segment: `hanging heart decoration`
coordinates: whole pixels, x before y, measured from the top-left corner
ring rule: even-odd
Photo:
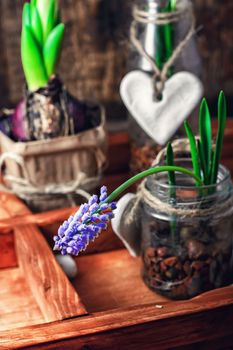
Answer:
[[[188,72],[180,72],[175,74],[165,82],[162,94],[162,99],[159,101],[154,99],[154,82],[152,77],[148,74],[141,71],[132,71],[125,76],[121,82],[120,91],[121,97],[128,110],[130,113],[145,132],[158,144],[163,145],[172,137],[183,122],[187,118],[198,103],[203,94],[203,86],[200,80],[194,75]]]

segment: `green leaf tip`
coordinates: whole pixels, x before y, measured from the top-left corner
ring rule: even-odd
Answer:
[[[166,165],[170,166],[174,166],[174,156],[172,144],[170,142],[167,144],[166,155]],[[176,184],[175,172],[168,172],[168,175],[169,183],[171,186],[175,186]]]
[[[43,50],[43,54],[46,70],[49,77],[54,74],[61,50],[62,42],[64,35],[65,28],[64,24],[60,23],[53,30],[48,37]]]
[[[35,6],[32,10],[31,8],[31,27],[34,35],[40,47],[42,48],[43,44],[43,31],[40,16],[38,11],[36,7]]]
[[[29,3],[25,3],[23,7],[22,20],[22,24],[23,26],[27,26],[30,27],[31,23],[31,16],[30,5]]]
[[[177,1],[175,0],[170,0],[170,7],[171,11],[175,11],[177,6]]]
[[[31,30],[29,27],[25,26],[22,31],[21,40],[21,55],[22,63],[26,80],[28,85],[29,90],[32,92],[37,90],[42,87],[46,86],[48,79],[45,69],[42,56],[40,50]]]
[[[201,176],[201,172],[199,158],[198,150],[195,136],[187,120],[184,122],[184,126],[190,145],[190,149],[192,161],[194,172],[196,175],[196,176],[200,177]]]
[[[47,17],[45,22],[44,33],[44,41],[45,43],[49,35],[52,31],[55,25],[56,20],[55,17],[55,0],[50,0],[50,4],[48,8]]]
[[[218,128],[216,142],[215,148],[213,154],[212,166],[211,173],[211,182],[212,184],[216,183],[218,174],[220,159],[221,161],[221,156],[223,143],[226,124],[227,114],[227,108],[225,95],[223,91],[220,91],[219,97],[218,100]]]
[[[204,161],[203,168],[205,183],[207,185],[209,184],[210,168],[211,164],[212,142],[212,134],[211,119],[209,109],[207,102],[205,98],[203,98],[200,108],[199,122],[200,140],[200,145],[202,156]]]

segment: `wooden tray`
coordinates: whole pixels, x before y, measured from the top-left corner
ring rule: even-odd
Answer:
[[[105,233],[87,250],[86,254],[76,258],[79,273],[77,277],[70,283],[58,265],[48,244],[41,233],[41,229],[50,242],[60,222],[67,218],[76,208],[70,208],[34,215],[13,195],[0,193],[0,302],[0,349],[49,349],[102,350],[141,349],[145,350],[164,349],[231,349],[233,345],[233,286],[214,290],[188,301],[171,301],[152,292],[143,284],[140,274],[140,260],[131,258],[110,229]],[[128,176],[127,164],[119,164],[120,172],[116,174],[117,162],[113,156],[106,180],[110,187],[115,187],[120,181]],[[117,138],[111,138],[112,156],[119,147],[127,149],[127,135],[120,135],[120,146]],[[226,153],[230,163],[230,150],[226,148]]]

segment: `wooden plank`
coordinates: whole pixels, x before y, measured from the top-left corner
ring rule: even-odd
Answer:
[[[23,327],[36,324],[40,324],[45,323],[43,316],[28,286],[24,277],[20,271],[18,267],[13,269],[8,269],[0,270],[0,279],[1,283],[0,292],[0,331],[12,329],[19,327]]]
[[[0,269],[2,268],[13,267],[17,266],[17,259],[15,250],[14,237],[13,232],[10,232],[12,233],[1,235],[0,236]]]
[[[60,320],[86,314],[86,311],[79,297],[56,261],[54,256],[41,233],[34,225],[15,227],[15,234],[16,246],[18,257],[18,261],[19,265],[26,277],[31,290],[39,306],[46,321],[49,322]]]
[[[42,227],[48,225],[49,225],[55,222],[64,221],[69,216],[75,212],[78,208],[79,207],[72,207],[70,208],[60,209],[46,212],[44,213],[36,214],[28,213],[20,216],[16,216],[13,223],[14,227],[19,226],[24,226],[28,224],[34,224]],[[11,229],[12,227],[12,218],[10,218],[2,219],[0,215],[0,231],[6,229]]]
[[[14,232],[15,234],[15,240],[19,266],[26,277],[27,281],[36,301],[40,308],[46,321],[48,322],[60,320],[80,315],[86,314],[86,311],[77,294],[62,270],[57,263],[54,256],[45,239],[35,225],[28,225],[15,226]],[[31,215],[30,211],[16,196],[9,194],[0,194],[1,199],[5,209],[12,221],[11,225],[14,227],[14,220],[11,218],[18,218],[23,219],[24,215]]]
[[[87,309],[91,313],[131,307],[137,305],[143,305],[151,303],[160,304],[161,301],[168,301],[163,297],[154,293],[146,287],[141,278],[141,258],[132,258],[125,249],[121,250],[94,255],[81,256],[76,258],[79,273],[73,282],[73,284],[78,292]],[[90,268],[90,266],[94,266],[94,268]]]
[[[192,344],[192,350],[202,349],[202,347],[198,348],[193,346],[207,339],[211,347],[207,347],[208,350],[231,350],[233,343],[233,332],[229,327],[225,328],[224,323],[232,322],[232,315],[224,309],[220,310],[210,311],[207,313],[199,313],[192,316],[192,323],[188,316],[177,317],[176,320],[168,321],[163,325],[157,322],[152,322],[146,325],[133,326],[127,329],[121,329],[108,332],[103,332],[92,335],[83,336],[76,338],[72,338],[61,341],[55,341],[38,346],[28,346],[27,350],[39,349],[42,350],[60,350],[67,349],[74,350],[78,349],[83,350],[120,350],[133,350],[137,349],[150,350],[164,350],[176,348],[180,350],[183,345]],[[228,338],[228,348],[223,348],[218,340],[218,335],[222,336],[223,339]],[[211,318],[211,325],[209,321]]]
[[[207,340],[211,340],[232,335],[233,342],[233,330],[232,326],[233,318],[233,287],[225,287],[227,288],[218,289],[204,294],[191,300],[179,302],[171,302],[164,304],[162,309],[156,308],[155,304],[145,305],[141,305],[131,308],[99,313],[84,317],[46,325],[33,326],[18,330],[13,330],[6,332],[0,332],[0,349],[23,349],[37,348],[44,349],[81,349],[81,347],[87,345],[94,349],[104,350],[135,349],[135,344],[144,350],[165,349],[171,348],[175,346],[181,346]]]
[[[4,205],[9,202],[9,198],[11,201],[12,197],[12,196],[7,194],[1,193],[0,194],[0,221],[1,223],[1,219],[5,220],[9,222],[9,225],[4,228],[0,229],[0,253],[1,251],[0,258],[0,269],[3,268],[13,267],[17,266],[17,259],[15,249],[14,240],[14,236],[12,228],[12,222],[11,215],[8,208]]]

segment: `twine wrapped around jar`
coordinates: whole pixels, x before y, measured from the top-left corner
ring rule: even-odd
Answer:
[[[224,212],[226,208],[233,207],[233,198],[229,197],[224,203],[215,203],[215,205],[208,208],[201,207],[198,209],[196,208],[192,210],[191,209],[179,208],[175,207],[169,203],[165,203],[155,196],[148,190],[146,185],[147,179],[144,179],[138,188],[134,205],[131,209],[127,216],[127,225],[138,217],[138,207],[142,201],[156,211],[165,212],[169,215],[182,216],[183,218],[188,217],[198,217],[201,215],[206,216],[214,216],[216,217],[219,212]],[[190,154],[190,147],[189,140],[185,138],[174,140],[172,143],[174,158],[184,157]],[[158,154],[155,160],[152,164],[152,167],[158,166],[164,159],[166,152],[166,148],[163,148]]]
[[[144,179],[139,186],[136,195],[131,194],[128,198],[123,197],[120,201],[121,204],[119,213],[117,212],[116,217],[113,221],[113,227],[115,232],[127,247],[132,255],[140,255],[141,249],[141,224],[143,205],[146,205],[152,212],[164,214],[167,217],[171,217],[182,218],[182,220],[205,217],[206,218],[214,218],[216,221],[220,216],[222,217],[229,215],[229,210],[233,210],[233,196],[230,194],[217,202],[215,199],[211,206],[210,204],[211,198],[207,197],[207,202],[205,196],[199,198],[200,201],[198,205],[178,205],[174,206],[170,201],[168,195],[165,200],[155,195],[148,189],[147,184],[148,179]],[[180,139],[172,141],[174,156],[188,160],[190,155],[190,148],[188,139]],[[162,149],[151,166],[157,166],[162,163],[167,149]],[[220,170],[225,169],[226,168],[220,167]]]

